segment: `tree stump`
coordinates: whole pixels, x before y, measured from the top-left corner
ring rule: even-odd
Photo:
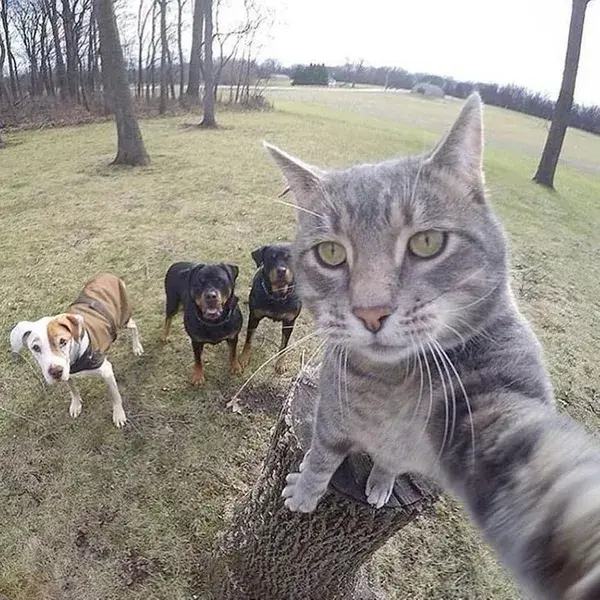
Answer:
[[[433,484],[418,476],[404,475],[398,478],[390,502],[379,510],[367,505],[364,488],[372,464],[367,456],[351,456],[341,465],[331,482],[329,490],[312,514],[293,513],[285,508],[281,496],[287,474],[297,469],[311,438],[313,411],[318,392],[316,381],[319,369],[304,370],[292,388],[281,410],[260,475],[252,489],[237,508],[229,529],[221,537],[214,564],[213,589],[218,600],[364,600],[375,597],[362,580],[360,567],[392,536],[434,503],[439,492]]]

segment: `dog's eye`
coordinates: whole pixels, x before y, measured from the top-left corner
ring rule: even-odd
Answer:
[[[36,353],[40,353],[41,351],[41,349],[39,345],[35,344],[32,345],[32,350]]]
[[[59,344],[61,348],[66,346],[68,341],[68,340],[64,338],[60,338],[59,340]]]
[[[329,267],[338,267],[342,265],[346,262],[346,250],[342,245],[336,242],[322,242],[316,246],[316,256],[323,265]]]

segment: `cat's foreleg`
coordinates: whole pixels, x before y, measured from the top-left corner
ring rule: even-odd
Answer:
[[[378,464],[374,463],[366,484],[365,493],[367,497],[367,501],[376,508],[381,508],[387,503],[392,493],[395,482],[396,476],[388,471]]]
[[[349,452],[349,445],[342,442],[333,444],[320,438],[315,432],[311,446],[305,455],[300,467],[300,472],[290,473],[286,479],[286,485],[282,492],[282,496],[285,500],[285,506],[292,511],[309,513],[314,511],[319,501],[326,491],[331,478]]]

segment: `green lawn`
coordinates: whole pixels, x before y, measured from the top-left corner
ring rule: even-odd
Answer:
[[[162,277],[172,260],[231,261],[239,264],[238,295],[245,300],[254,268],[249,254],[258,244],[292,238],[294,227],[292,209],[274,202],[284,183],[260,146],[264,138],[321,166],[341,166],[424,149],[432,144],[458,113],[456,101],[430,101],[400,93],[284,88],[268,92],[277,109],[270,113],[222,113],[218,132],[183,127],[192,117],[145,120],[141,124],[153,166],[138,170],[107,168],[116,150],[113,124],[6,134],[7,148],[0,152],[0,330],[5,339],[0,359],[0,570],[0,592],[12,600],[133,600],[210,598],[205,586],[211,547],[236,503],[256,477],[280,399],[296,372],[278,378],[269,364],[253,380],[242,398],[250,405],[242,416],[230,414],[224,406],[248,376],[277,350],[279,331],[275,324],[260,325],[255,356],[243,378],[228,375],[226,346],[207,349],[207,387],[197,391],[188,385],[193,356],[179,318],[175,323],[172,343],[164,349],[159,342],[163,305]],[[529,182],[547,130],[544,122],[490,107],[486,111],[488,188],[512,240],[514,285],[524,309],[543,342],[561,407],[594,429],[599,426],[600,366],[596,356],[600,333],[600,138],[570,131],[557,181],[558,193],[550,193]],[[131,425],[121,432],[113,426],[106,388],[99,382],[82,380],[83,414],[75,421],[68,416],[69,395],[65,387],[46,388],[30,359],[12,360],[7,335],[15,322],[61,311],[75,296],[86,279],[102,269],[122,275],[128,284],[146,355],[133,357],[127,334],[117,342],[111,354]],[[405,529],[379,553],[371,566],[371,578],[395,600],[516,599],[514,588],[451,499],[438,506],[438,519],[425,518]],[[293,341],[310,332],[309,318],[304,314]],[[299,347],[291,364],[297,369],[302,356]]]

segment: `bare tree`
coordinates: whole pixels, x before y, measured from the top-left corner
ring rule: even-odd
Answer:
[[[213,0],[204,0],[204,18],[205,22],[204,35],[204,42],[203,73],[205,82],[203,104],[203,119],[199,126],[206,128],[213,128],[217,126],[215,114],[214,75],[213,52]]]
[[[564,69],[561,87],[555,107],[549,132],[537,171],[533,178],[535,182],[553,189],[554,185],[554,178],[569,121],[569,117],[572,106],[580,55],[586,9],[588,4],[592,0],[572,0],[572,10]]]
[[[195,0],[194,6],[192,32],[192,43],[191,47],[189,65],[188,86],[185,94],[192,103],[197,103],[199,98],[200,84],[202,64],[202,50],[204,35],[204,0]]]
[[[102,68],[108,88],[103,91],[111,95],[111,105],[114,111],[118,138],[118,151],[113,163],[135,166],[148,164],[149,160],[134,111],[122,49],[114,11],[113,0],[93,0],[99,33]]]
[[[17,64],[12,48],[11,39],[9,31],[8,16],[8,0],[0,0],[0,17],[4,34],[5,51],[9,69],[9,74],[10,86],[13,99],[19,98],[21,95]]]
[[[159,114],[165,114],[166,110],[168,91],[168,55],[167,26],[167,0],[160,0],[160,27],[161,49],[160,76],[160,93]]]
[[[184,95],[184,60],[182,40],[183,32],[183,14],[186,2],[186,0],[177,0],[177,42],[179,66],[179,99],[181,103]]]

